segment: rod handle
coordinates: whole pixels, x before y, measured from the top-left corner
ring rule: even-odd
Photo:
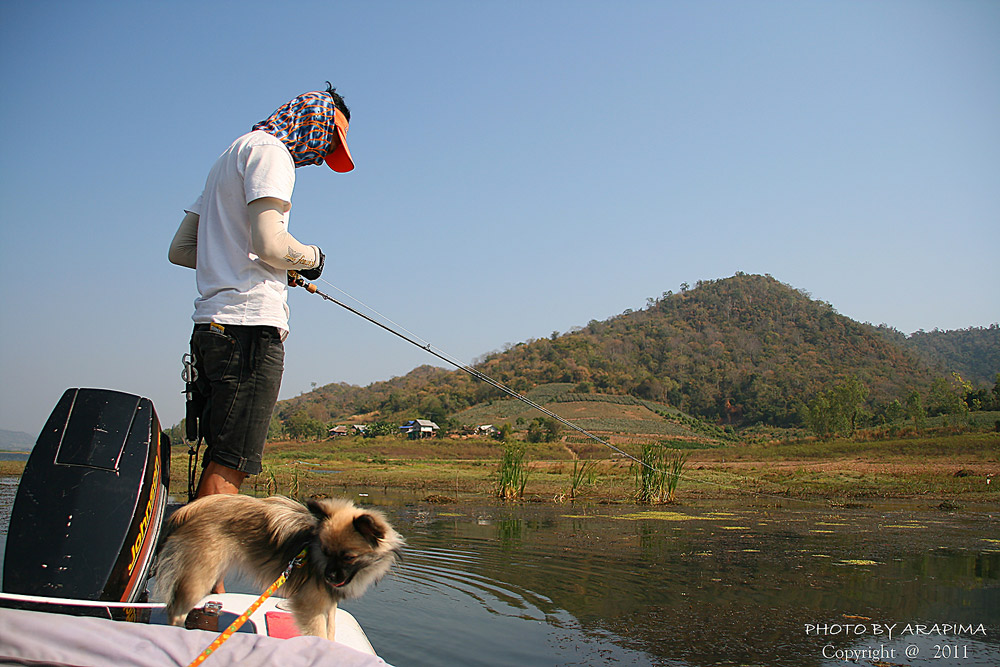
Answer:
[[[296,271],[292,270],[288,270],[289,286],[299,286],[304,288],[309,292],[315,294],[319,289],[313,284],[308,282]]]

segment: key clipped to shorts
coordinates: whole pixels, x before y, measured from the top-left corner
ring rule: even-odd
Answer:
[[[182,358],[183,368],[181,376],[185,383],[186,411],[185,435],[188,441],[193,442],[198,441],[198,423],[201,413],[203,400],[196,388],[196,382],[198,378],[198,372],[196,366],[196,359],[192,351],[184,354]]]

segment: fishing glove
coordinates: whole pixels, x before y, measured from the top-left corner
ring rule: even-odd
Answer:
[[[318,264],[314,267],[309,269],[299,270],[298,273],[303,277],[308,280],[314,281],[318,279],[322,273],[325,263],[325,256],[321,249],[320,250],[317,245],[317,250],[319,257]]]

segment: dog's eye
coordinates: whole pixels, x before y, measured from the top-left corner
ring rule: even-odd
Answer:
[[[351,563],[357,560],[357,555],[353,554],[343,554],[342,558],[346,562]]]

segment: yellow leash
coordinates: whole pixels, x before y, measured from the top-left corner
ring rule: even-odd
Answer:
[[[210,644],[188,667],[195,667],[203,662],[239,629],[267,598],[271,596],[286,580],[293,568],[301,567],[304,562],[308,547],[304,547],[299,553],[288,565],[285,570],[273,584],[259,596],[255,602]]]

